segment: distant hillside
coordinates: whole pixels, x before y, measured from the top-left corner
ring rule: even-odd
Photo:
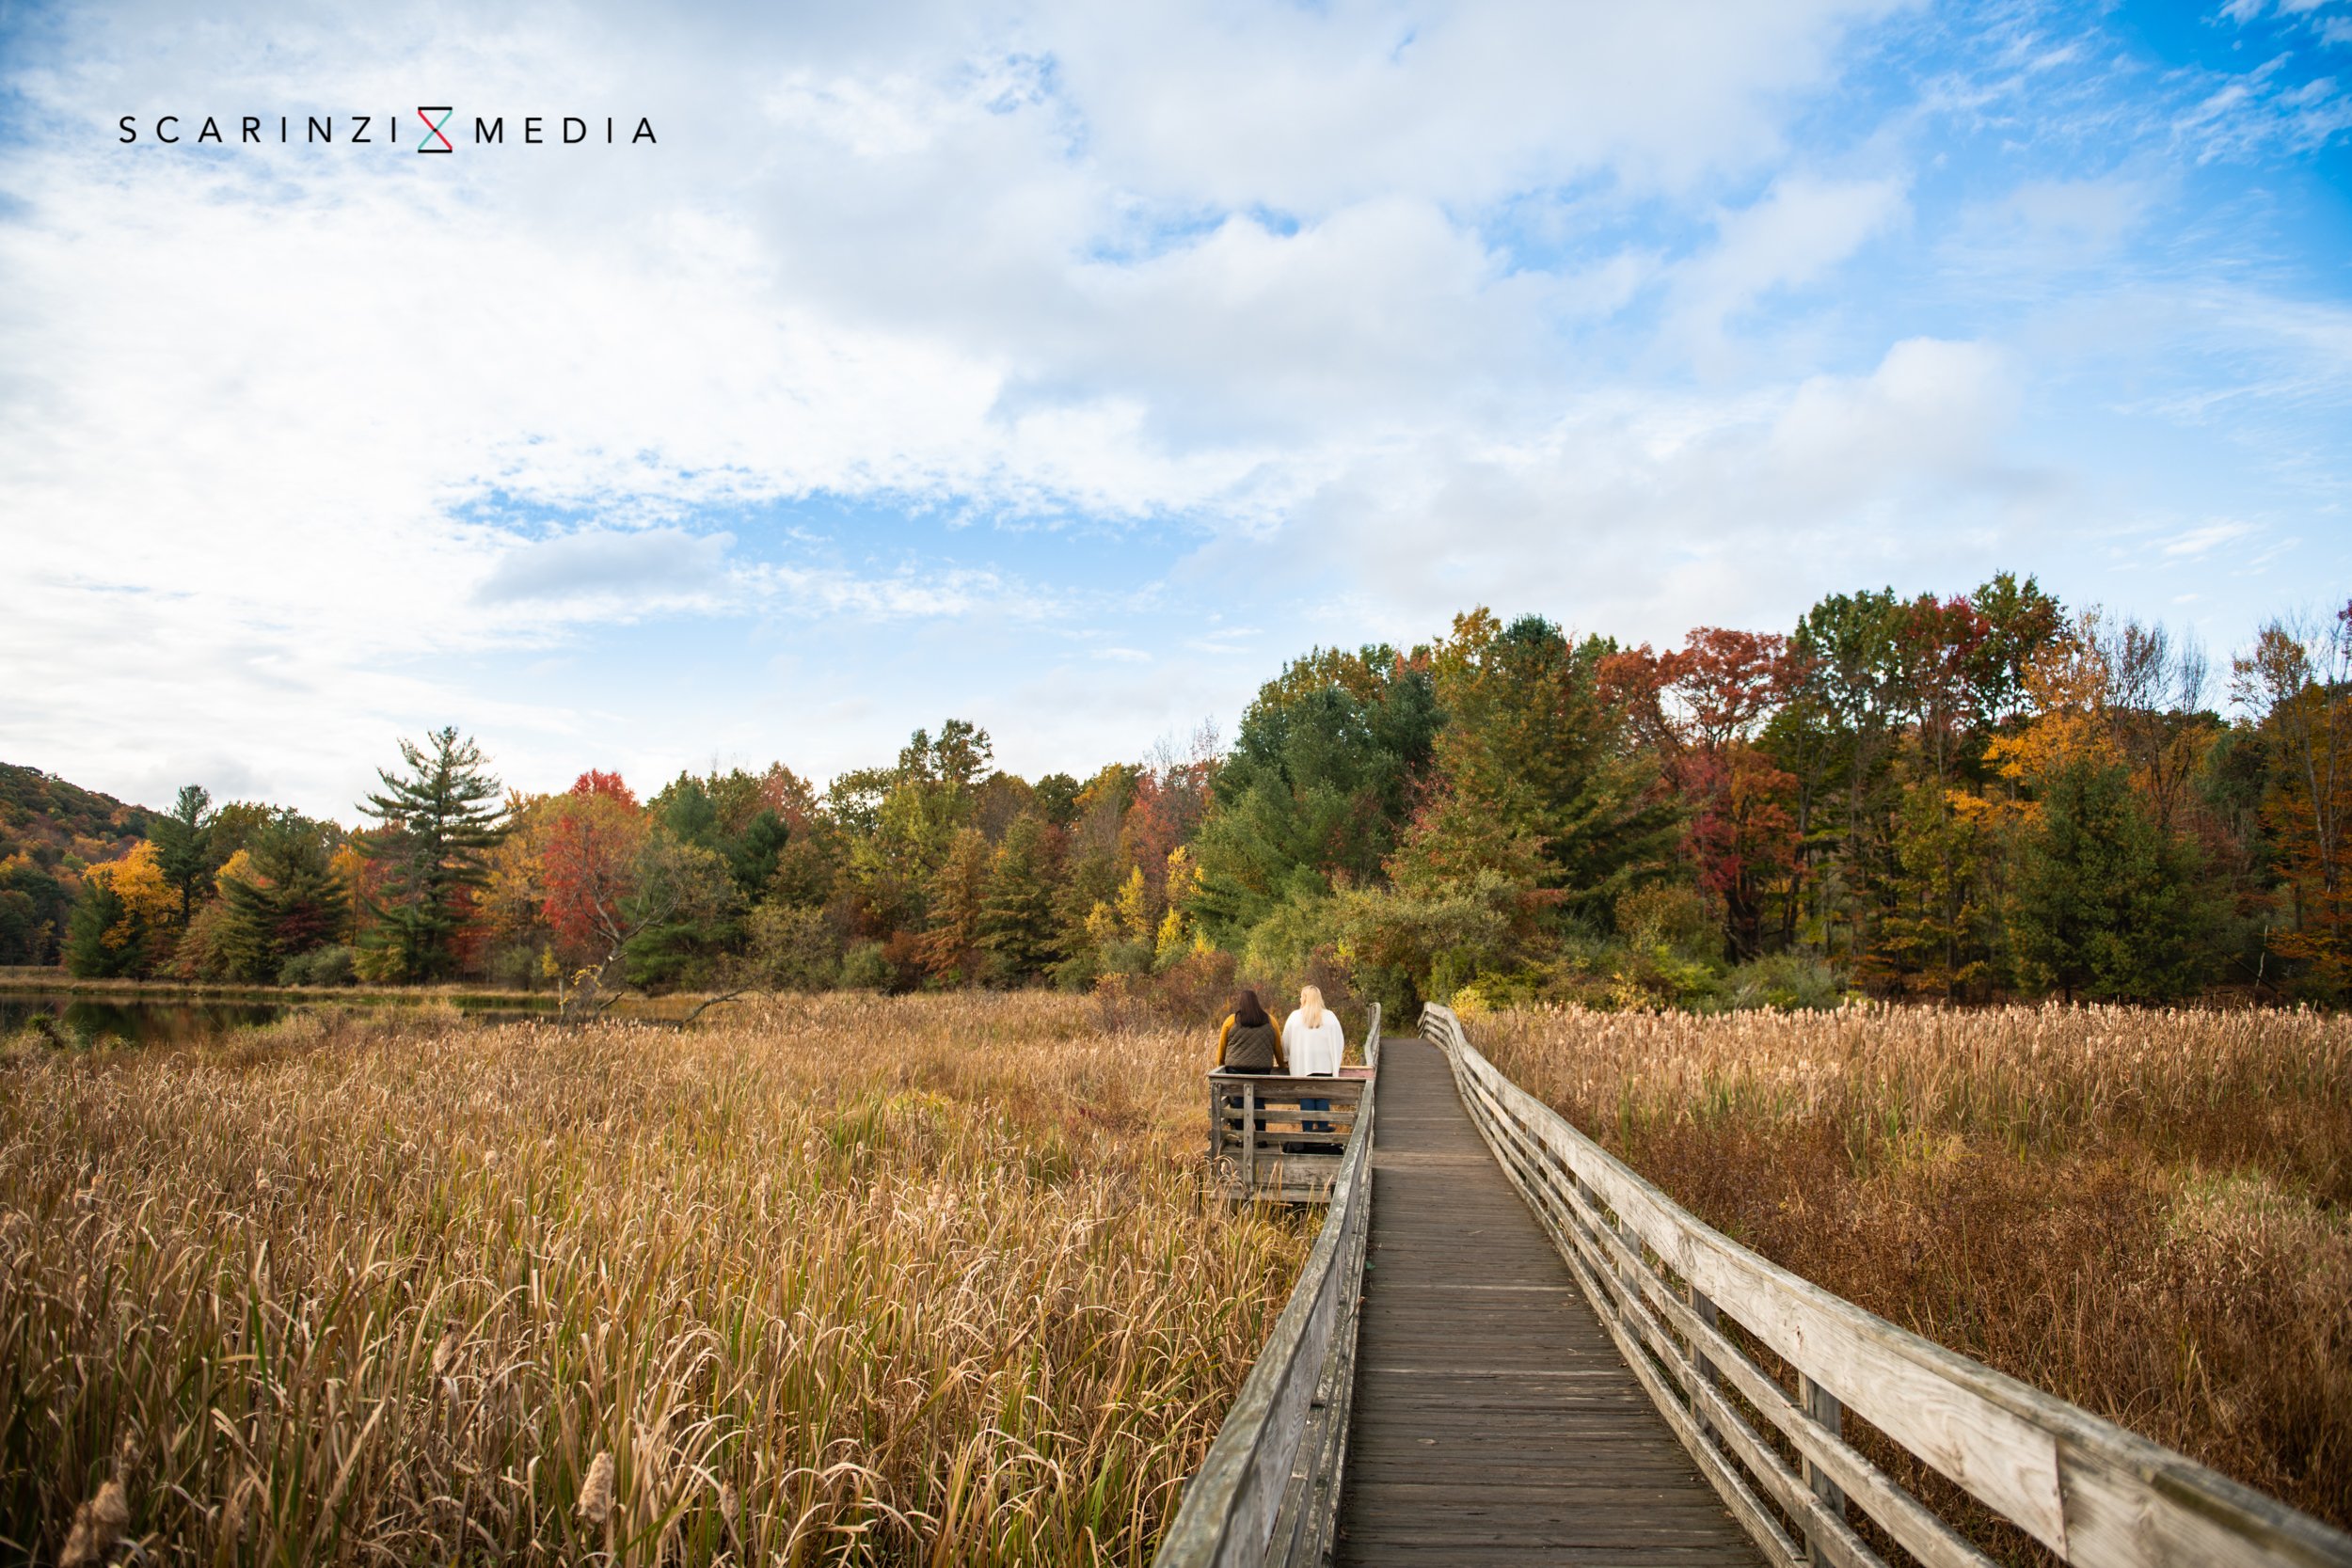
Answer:
[[[34,768],[0,762],[0,965],[54,962],[83,867],[120,857],[137,844],[157,814],[83,788]]]

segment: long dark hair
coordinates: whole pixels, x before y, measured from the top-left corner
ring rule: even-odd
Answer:
[[[1252,1027],[1271,1022],[1254,990],[1243,990],[1236,996],[1232,1009],[1234,1022],[1243,1027]]]

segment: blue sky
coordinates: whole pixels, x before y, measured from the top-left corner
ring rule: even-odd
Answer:
[[[1283,659],[1318,643],[1422,640],[1476,603],[1658,643],[1708,623],[1782,628],[1820,594],[1868,586],[1962,592],[2001,568],[2033,572],[2070,602],[2169,622],[2226,657],[2265,617],[2352,594],[2352,0],[2198,6],[1756,6],[947,4],[857,8],[396,8],[0,4],[0,755],[148,802],[187,780],[342,816],[398,736],[453,721],[477,734],[513,784],[548,789],[593,764],[649,784],[681,768],[785,761],[817,777],[891,754],[909,729],[958,714],[988,727],[1006,767],[1082,770],[1234,716]],[[423,159],[396,148],[158,145],[155,119],[381,114],[423,103],[506,119],[511,143]],[[653,121],[654,146],[513,146],[524,114]]]

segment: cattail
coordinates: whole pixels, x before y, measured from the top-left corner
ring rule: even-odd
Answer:
[[[141,1443],[135,1431],[126,1431],[118,1443],[112,1473],[113,1479],[126,1492],[136,1485],[139,1478],[142,1456]]]
[[[598,1451],[588,1469],[577,1505],[578,1515],[592,1526],[603,1526],[610,1517],[613,1499],[613,1462],[609,1451]]]
[[[61,1568],[84,1568],[103,1562],[129,1527],[129,1513],[125,1492],[119,1481],[109,1480],[78,1510],[60,1558]]]
[[[732,1543],[738,1550],[742,1549],[741,1509],[739,1494],[732,1481],[722,1482],[719,1495],[719,1508]]]

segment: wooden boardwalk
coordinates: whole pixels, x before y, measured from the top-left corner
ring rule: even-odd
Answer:
[[[1384,1041],[1374,1148],[1372,1230],[1357,1350],[1357,1378],[1335,1554],[1337,1563],[1757,1564],[1757,1552],[1695,1468],[1601,1327],[1553,1244],[1506,1180],[1469,1118],[1441,1052],[1416,1038]]]

